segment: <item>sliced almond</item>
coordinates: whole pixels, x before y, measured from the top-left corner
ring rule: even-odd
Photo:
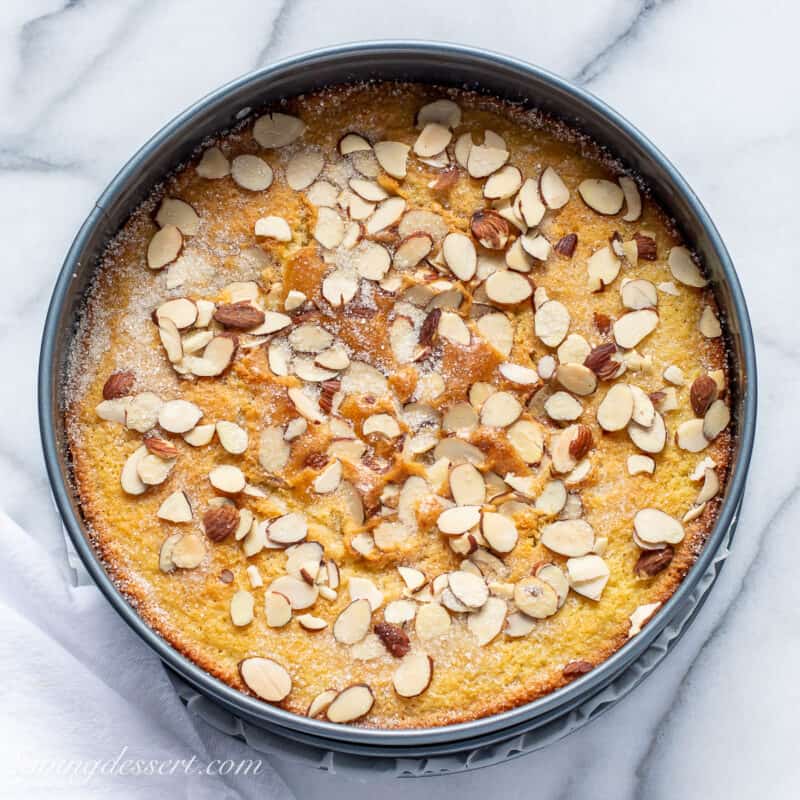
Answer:
[[[544,619],[556,613],[558,609],[558,595],[551,585],[540,578],[532,576],[523,579],[516,584],[514,595],[514,602],[519,610],[530,618],[537,619]]]
[[[270,238],[282,242],[288,242],[292,240],[292,232],[286,220],[281,217],[275,216],[266,216],[258,219],[255,224],[254,232],[256,236]]]
[[[486,177],[497,171],[505,164],[508,159],[510,154],[507,150],[501,148],[484,145],[480,145],[471,147],[467,160],[467,170],[471,177],[476,178],[481,178]]]
[[[248,443],[248,436],[247,431],[237,424],[229,421],[220,421],[216,423],[216,431],[221,445],[227,452],[236,455],[244,453],[247,449]]]
[[[144,484],[149,485],[159,485],[166,480],[174,464],[174,459],[167,460],[153,453],[149,453],[137,461],[137,470],[139,477]]]
[[[626,213],[622,216],[623,220],[630,222],[636,221],[640,218],[642,211],[642,203],[640,194],[636,182],[632,179],[628,177],[621,177],[618,181],[623,192],[626,204]]]
[[[539,383],[539,376],[536,370],[517,364],[505,362],[499,365],[498,370],[503,377],[513,383],[523,386],[532,386]]]
[[[628,473],[633,476],[640,474],[653,474],[655,470],[655,463],[653,459],[647,456],[637,455],[630,455],[627,460],[627,465]]]
[[[626,349],[631,349],[635,347],[658,326],[659,318],[658,313],[650,309],[644,309],[636,311],[632,311],[623,315],[613,323],[613,331],[615,340],[619,347]]]
[[[252,594],[245,590],[238,590],[232,597],[230,603],[230,615],[233,626],[242,627],[249,625],[254,620],[254,599]]]
[[[301,627],[307,630],[315,632],[325,629],[327,627],[327,623],[324,619],[315,616],[307,612],[306,614],[298,615],[297,620]]]
[[[508,165],[491,175],[484,185],[483,192],[484,197],[491,200],[503,199],[513,196],[520,188],[522,184],[522,174],[518,168],[512,165]]]
[[[542,529],[540,539],[542,544],[558,554],[570,557],[576,557],[586,555],[592,551],[595,539],[594,531],[591,525],[584,520],[561,520],[548,524]]]
[[[536,620],[518,611],[508,615],[506,622],[505,634],[511,638],[521,638],[531,633],[536,626]]]
[[[620,260],[615,256],[610,247],[606,246],[594,252],[589,258],[587,264],[589,289],[596,292],[611,284],[617,277],[619,273],[621,264]]]
[[[191,522],[192,518],[192,511],[186,494],[182,491],[176,491],[169,495],[161,504],[157,512],[157,516],[161,519],[175,523]]]
[[[407,202],[401,197],[395,196],[382,201],[377,207],[374,213],[367,222],[366,229],[368,234],[373,235],[395,224],[402,216]]]
[[[345,723],[355,721],[368,714],[374,703],[374,696],[371,689],[365,685],[361,684],[350,686],[339,693],[331,703],[326,713],[328,720],[335,723]]]
[[[371,151],[372,147],[368,141],[364,137],[359,134],[353,133],[346,133],[339,141],[337,146],[339,151],[342,156],[347,156],[354,152]]]
[[[574,394],[581,396],[585,396],[594,392],[597,386],[597,378],[594,372],[590,369],[582,364],[572,363],[560,364],[556,370],[555,376],[557,381],[566,389]]]
[[[222,374],[232,361],[236,347],[236,340],[228,336],[215,336],[206,347],[201,358],[193,363],[192,372],[199,377],[212,377]]]
[[[634,422],[646,427],[652,425],[656,414],[655,408],[649,396],[639,387],[631,384],[630,388],[633,399],[633,407],[632,418]]]
[[[694,261],[688,249],[682,246],[676,246],[671,249],[668,258],[668,263],[673,277],[679,282],[690,287],[701,288],[707,286],[707,281]]]
[[[306,538],[308,531],[308,525],[303,515],[296,512],[292,512],[279,517],[271,521],[267,530],[267,534],[270,541],[280,545],[285,545],[294,544],[301,541]]]
[[[249,657],[239,663],[239,671],[242,679],[246,686],[260,698],[270,702],[279,702],[288,696],[292,688],[292,682],[291,677],[285,668],[272,659],[260,657]]]
[[[449,128],[457,128],[461,121],[461,111],[458,105],[450,99],[439,99],[423,106],[418,112],[416,122],[417,127],[423,127],[429,123],[435,122]]]
[[[173,225],[166,225],[154,234],[147,247],[147,265],[152,270],[159,270],[176,260],[183,246],[183,238],[177,226]]]
[[[286,167],[286,179],[289,186],[297,192],[310,187],[319,176],[324,166],[324,158],[321,152],[308,150],[299,152],[290,159]]]
[[[167,319],[173,322],[178,330],[183,330],[194,325],[198,317],[198,309],[196,304],[191,300],[187,298],[177,298],[168,301],[159,306],[156,310],[156,318],[160,323]]]
[[[583,408],[580,402],[566,392],[560,391],[548,397],[544,404],[544,409],[550,418],[556,421],[574,421],[580,418],[583,412]]]
[[[160,340],[171,363],[178,364],[182,359],[184,354],[183,347],[179,331],[174,322],[168,318],[160,319],[158,327]]]
[[[413,593],[422,588],[426,582],[425,574],[421,571],[412,567],[399,566],[397,569],[408,590]]]
[[[567,498],[567,492],[563,482],[559,480],[554,480],[547,482],[535,503],[535,508],[548,516],[555,516],[561,512],[566,504]]]
[[[183,434],[183,439],[189,444],[194,447],[200,447],[209,444],[213,438],[216,429],[216,425],[212,424],[198,425],[191,430]]]
[[[627,427],[627,431],[630,438],[637,447],[644,452],[653,454],[661,452],[664,448],[666,441],[666,427],[661,414],[655,412],[651,426],[644,426],[639,424],[632,419]]]
[[[625,384],[616,384],[609,389],[597,409],[597,416],[598,424],[605,430],[611,432],[625,429],[633,416],[634,400],[630,387]]]
[[[519,241],[524,251],[533,258],[539,261],[546,261],[550,254],[551,250],[551,245],[547,238],[541,234],[531,235],[522,235],[518,241]]]
[[[186,433],[194,427],[202,416],[202,411],[193,403],[183,400],[171,400],[162,405],[158,415],[159,425],[165,430],[172,433]]]
[[[559,209],[566,205],[570,198],[569,189],[559,175],[552,167],[548,166],[542,173],[539,183],[539,190],[544,203],[550,208],[555,209]]]
[[[345,230],[344,220],[334,209],[327,207],[321,207],[317,209],[317,219],[313,234],[314,238],[324,247],[328,249],[334,249],[341,243],[344,236]]]
[[[503,305],[515,305],[529,298],[533,292],[532,284],[521,274],[508,270],[502,270],[491,274],[484,284],[486,293],[490,300]]]
[[[723,401],[718,399],[711,404],[703,419],[703,435],[707,440],[712,441],[727,427],[730,422],[731,416],[729,407]]]
[[[624,199],[624,194],[622,188],[613,182],[602,179],[586,179],[579,184],[578,190],[585,203],[594,210],[603,215],[615,215],[621,210]]]
[[[437,331],[440,336],[456,345],[465,346],[469,346],[471,339],[471,335],[469,329],[463,320],[458,314],[448,311],[441,313],[437,327]]]
[[[405,178],[407,171],[407,158],[410,147],[403,143],[391,141],[383,141],[375,144],[374,149],[375,157],[382,168],[391,176],[398,179]]]
[[[454,500],[459,506],[481,506],[485,500],[486,490],[483,476],[473,464],[466,462],[455,467],[450,471],[449,482],[450,489]]]
[[[443,256],[447,265],[460,280],[469,281],[475,274],[477,263],[477,256],[474,244],[470,238],[460,233],[450,233],[444,238],[442,249]]]
[[[457,506],[441,512],[437,520],[437,526],[441,532],[447,535],[459,535],[469,530],[477,525],[480,521],[480,506]]]
[[[544,451],[544,434],[541,426],[534,422],[522,419],[517,421],[507,429],[506,435],[509,442],[522,460],[529,464],[537,464],[541,461]]]
[[[498,597],[490,597],[479,611],[470,613],[467,618],[467,626],[481,647],[490,643],[502,630],[505,623],[507,608],[506,601]]]
[[[639,511],[634,518],[634,529],[639,539],[648,544],[677,544],[683,540],[685,533],[683,527],[680,522],[664,512],[654,508],[647,508]]]
[[[541,197],[538,182],[532,179],[527,179],[523,184],[518,194],[516,204],[519,210],[519,214],[527,225],[532,228],[537,227],[542,220],[546,211],[546,207]]]
[[[123,467],[121,474],[121,486],[126,493],[132,495],[139,495],[144,493],[147,488],[146,484],[140,479],[138,468],[140,463],[148,454],[147,447],[141,446],[128,457]]]
[[[567,566],[571,588],[575,592],[593,600],[599,600],[610,576],[609,567],[603,559],[597,555],[591,554],[581,557],[568,559]]]
[[[509,392],[501,391],[493,394],[485,401],[481,409],[480,416],[481,424],[491,427],[507,427],[518,419],[522,411],[522,406],[514,395]]]
[[[534,320],[534,330],[539,339],[546,345],[550,347],[557,347],[564,339],[568,332],[571,319],[569,312],[563,304],[558,301],[551,300],[544,303],[537,309]]]
[[[703,450],[708,446],[709,442],[708,438],[704,435],[704,420],[698,418],[686,421],[680,424],[676,431],[676,443],[680,449],[690,452],[699,452]]]
[[[487,602],[489,595],[487,586],[484,580],[476,575],[462,570],[458,570],[448,574],[448,587],[456,599],[468,609],[479,609]]]
[[[202,178],[214,180],[223,178],[230,174],[230,163],[223,153],[218,147],[214,146],[204,151],[203,155],[197,165],[196,170],[197,174]]]
[[[516,526],[512,519],[503,514],[494,512],[483,512],[481,519],[481,533],[493,552],[503,554],[510,553],[516,546],[519,536]]]
[[[402,697],[416,697],[427,689],[432,679],[433,663],[432,659],[426,653],[411,653],[404,657],[400,665],[394,673],[392,680],[395,691]]]
[[[419,156],[425,158],[430,158],[442,152],[450,142],[452,137],[451,131],[446,127],[436,122],[430,122],[424,126],[415,143],[413,148],[415,153]]]
[[[167,197],[163,199],[156,215],[156,221],[159,226],[173,225],[177,227],[184,236],[196,235],[200,226],[200,219],[193,207],[184,201],[176,198]]]
[[[245,488],[246,482],[245,476],[239,468],[231,465],[223,465],[213,468],[209,474],[209,480],[214,488],[223,493],[232,495],[240,492]]]
[[[273,172],[270,166],[262,159],[253,155],[246,154],[235,157],[231,164],[231,176],[236,184],[249,191],[262,191],[269,188],[273,180]]]
[[[514,331],[513,325],[506,315],[500,312],[484,314],[477,322],[477,327],[482,336],[500,353],[505,357],[509,356],[513,347]]]
[[[414,233],[402,241],[395,252],[393,260],[393,266],[397,269],[403,270],[412,268],[416,266],[430,254],[434,242],[428,233]]]
[[[283,575],[273,580],[268,588],[268,592],[276,593],[286,598],[289,602],[293,610],[303,610],[310,607],[316,602],[319,593],[317,586],[311,585],[301,578],[290,575]]]
[[[300,388],[293,387],[288,390],[289,397],[298,412],[309,421],[314,422],[320,422],[324,421],[325,417],[321,411],[318,403],[308,396]]]
[[[171,551],[171,559],[175,566],[182,569],[193,569],[199,566],[205,557],[206,553],[206,547],[201,537],[196,534],[185,534],[175,543]]]
[[[558,600],[558,609],[563,606],[567,598],[570,586],[568,579],[561,568],[551,563],[542,563],[537,566],[534,572],[534,575],[549,585],[555,590]]]
[[[367,599],[358,599],[350,603],[338,616],[333,625],[333,636],[339,643],[350,645],[361,641],[368,634],[371,624],[372,609]]]
[[[699,330],[704,337],[711,339],[722,337],[722,328],[719,320],[713,309],[709,306],[705,306],[702,311],[698,325]]]
[[[627,308],[633,310],[637,310],[656,307],[658,304],[657,291],[655,285],[648,280],[640,279],[624,282],[620,289],[622,304]]]
[[[269,113],[257,118],[253,128],[253,136],[257,143],[266,149],[277,148],[290,144],[302,135],[305,129],[305,125],[299,118],[281,113]]]
[[[339,487],[342,477],[342,465],[340,461],[334,460],[323,469],[313,482],[313,488],[316,493],[321,494],[328,494],[334,491]]]

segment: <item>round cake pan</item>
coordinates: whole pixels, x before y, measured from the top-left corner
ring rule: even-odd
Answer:
[[[393,41],[349,44],[292,57],[238,79],[207,96],[175,118],[140,149],[113,180],[78,233],[57,279],[44,329],[39,370],[39,418],[46,465],[54,496],[71,540],[90,575],[118,613],[173,671],[204,695],[239,718],[299,739],[310,737],[335,749],[382,752],[389,748],[419,753],[509,731],[540,726],[565,714],[604,689],[646,652],[665,628],[673,622],[708,570],[721,544],[732,531],[744,489],[754,435],[756,412],[756,368],[753,338],[745,302],[731,259],[707,212],[680,174],[643,134],[597,98],[546,71],[510,57],[450,44]],[[732,467],[718,518],[707,544],[677,590],[641,632],[591,672],[547,696],[499,714],[456,725],[435,728],[395,730],[344,726],[298,716],[239,692],[205,672],[147,626],[110,579],[88,539],[71,473],[63,419],[66,359],[88,289],[106,245],[155,186],[198,148],[206,138],[230,128],[252,113],[286,98],[328,86],[368,80],[400,80],[464,87],[541,110],[584,132],[643,179],[655,198],[670,215],[689,246],[698,253],[712,282],[725,322],[731,350],[731,397],[736,436]]]

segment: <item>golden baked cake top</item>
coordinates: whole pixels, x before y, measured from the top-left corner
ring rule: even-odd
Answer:
[[[726,350],[715,301],[701,270],[642,185],[589,141],[538,114],[470,93],[403,84],[338,87],[296,99],[219,137],[175,172],[131,218],[107,251],[72,350],[68,419],[75,478],[87,524],[111,575],[148,624],[213,675],[262,699],[309,716],[382,727],[419,727],[473,719],[534,699],[587,672],[635,635],[680,583],[713,526],[731,455]]]

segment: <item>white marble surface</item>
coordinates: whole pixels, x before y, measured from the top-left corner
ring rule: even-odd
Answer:
[[[795,190],[800,183],[800,109],[796,88],[800,9],[788,0],[753,5],[739,0],[543,0],[528,2],[326,0],[193,0],[166,2],[151,0],[6,0],[0,9],[0,233],[4,290],[0,295],[0,504],[17,523],[35,533],[52,557],[65,565],[57,518],[51,509],[39,446],[35,406],[35,375],[40,332],[53,281],[70,241],[100,191],[127,157],[154,131],[191,101],[236,75],[291,53],[322,45],[367,38],[435,38],[484,46],[534,61],[584,85],[624,113],[668,154],[705,202],[731,250],[749,302],[758,344],[761,403],[757,447],[734,553],[695,625],[656,674],[597,723],[548,750],[491,770],[424,783],[365,788],[281,765],[281,772],[300,797],[401,797],[410,791],[435,792],[443,797],[632,798],[795,798],[800,771],[797,755],[800,637],[795,566],[800,560],[800,427],[794,422],[800,385],[800,352],[796,330],[798,275]],[[255,787],[230,783],[231,796],[251,795]]]

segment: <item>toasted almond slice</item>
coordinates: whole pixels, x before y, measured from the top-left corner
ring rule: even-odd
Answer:
[[[248,436],[247,431],[235,423],[228,421],[220,421],[216,423],[216,431],[221,445],[227,452],[236,455],[244,453],[248,445]]]
[[[486,459],[484,454],[480,449],[461,439],[452,437],[448,437],[440,440],[434,450],[434,459],[446,458],[453,463],[459,463],[462,461],[469,461],[477,465],[482,465]]]
[[[457,139],[454,146],[454,155],[459,165],[466,169],[470,152],[474,144],[471,133],[467,132],[460,135]]]
[[[267,625],[271,627],[282,627],[290,622],[292,615],[292,606],[288,598],[284,595],[275,591],[268,591],[265,596],[265,612]]]
[[[273,180],[273,172],[270,166],[262,159],[253,155],[246,154],[235,157],[231,165],[231,176],[236,184],[249,191],[262,191],[269,188]]]
[[[567,334],[571,320],[569,312],[563,304],[558,301],[551,300],[542,304],[536,312],[534,322],[535,333],[544,344],[550,347],[556,347],[563,341]]]
[[[541,543],[558,554],[570,557],[576,557],[586,555],[592,551],[595,539],[595,534],[591,525],[584,520],[560,520],[549,524],[542,529],[541,536]]]
[[[375,585],[371,580],[363,577],[351,576],[348,582],[348,590],[352,600],[360,599],[364,599],[368,600],[373,611],[377,610],[383,604],[384,598],[383,594]]]
[[[377,207],[374,213],[367,222],[366,229],[368,234],[373,235],[395,224],[402,216],[407,202],[402,197],[394,196],[382,201]]]
[[[202,358],[193,363],[192,373],[199,377],[212,377],[222,374],[232,361],[236,347],[236,340],[228,336],[215,336],[204,350]]]
[[[346,156],[356,152],[371,151],[372,147],[368,141],[361,135],[354,133],[346,133],[339,141],[337,146],[339,151],[342,156]]]
[[[401,625],[414,619],[417,609],[417,605],[413,601],[401,599],[390,602],[386,607],[384,614],[385,621],[394,624]]]
[[[294,289],[291,289],[287,294],[284,304],[284,309],[288,312],[299,308],[307,301],[307,297],[304,293]]]
[[[198,317],[198,309],[196,304],[191,300],[187,298],[177,298],[165,302],[156,309],[156,317],[160,324],[165,320],[172,321],[177,329],[183,330],[194,325]]]
[[[547,381],[551,379],[555,373],[555,370],[557,366],[555,359],[549,355],[544,355],[537,363],[537,370],[539,375],[542,380]]]
[[[586,179],[579,184],[578,190],[585,203],[594,210],[603,215],[615,215],[621,210],[624,199],[624,194],[622,188],[613,182],[602,179]]]
[[[339,614],[333,625],[333,636],[339,643],[350,645],[361,641],[368,634],[371,624],[372,609],[368,600],[361,598],[353,601]]]
[[[568,579],[561,568],[551,563],[542,563],[537,566],[534,573],[536,577],[548,584],[555,590],[558,600],[558,609],[563,606],[567,598],[570,586]]]
[[[418,112],[416,122],[417,127],[423,127],[429,123],[434,122],[449,128],[457,128],[461,121],[461,111],[458,105],[450,99],[439,99],[423,106]]]
[[[409,591],[413,593],[422,588],[426,582],[425,574],[418,569],[404,566],[398,566],[398,572]]]
[[[316,602],[318,595],[318,586],[309,584],[301,578],[290,575],[284,575],[273,580],[268,588],[268,592],[273,592],[284,596],[289,602],[293,610],[303,610],[310,607]]]
[[[323,206],[317,209],[317,219],[313,233],[314,238],[324,247],[328,249],[334,249],[341,243],[345,232],[344,220],[334,209]]]
[[[401,270],[413,268],[429,255],[433,245],[433,241],[430,235],[426,233],[419,232],[411,235],[402,241],[395,252],[393,262],[394,267]]]
[[[509,362],[505,362],[499,365],[498,370],[503,377],[513,383],[524,386],[532,386],[539,383],[539,376],[536,370],[517,364]]]
[[[536,621],[532,618],[518,611],[509,615],[506,621],[505,634],[511,638],[521,638],[531,633],[536,625]]]
[[[137,461],[137,472],[142,482],[147,485],[159,485],[165,481],[169,475],[174,464],[174,459],[165,459],[153,453],[149,453]]]
[[[171,559],[175,567],[183,569],[193,569],[201,564],[206,554],[206,548],[202,538],[196,534],[186,534],[181,536],[175,543],[171,551]]]
[[[307,523],[302,514],[296,512],[292,512],[279,517],[271,521],[267,530],[268,539],[276,544],[285,545],[294,544],[301,541],[306,538],[308,531]]]
[[[253,128],[253,136],[258,144],[267,149],[281,147],[291,143],[301,136],[305,129],[305,125],[299,118],[281,113],[269,113],[257,118]]]
[[[619,183],[624,195],[626,206],[626,213],[622,216],[623,220],[630,222],[636,221],[640,218],[642,211],[642,203],[639,191],[635,181],[629,177],[620,177]]]
[[[394,178],[401,179],[405,178],[407,171],[407,158],[410,147],[403,143],[391,141],[383,141],[375,144],[374,149],[375,156],[378,162],[385,172]]]
[[[439,335],[456,345],[469,346],[471,339],[471,335],[468,327],[459,315],[452,312],[443,312],[440,317],[437,329]]]
[[[527,420],[519,420],[508,428],[506,435],[509,442],[520,457],[528,464],[537,464],[541,461],[544,451],[544,434],[541,426],[534,422]]]
[[[512,165],[508,165],[491,175],[484,185],[483,192],[484,197],[491,200],[504,199],[513,196],[520,188],[522,184],[522,174],[518,168]]]
[[[431,122],[425,125],[414,144],[414,152],[419,156],[425,158],[430,158],[442,152],[450,142],[452,137],[451,131],[446,127],[436,122]]]
[[[589,258],[587,262],[588,280],[590,290],[595,292],[600,291],[606,286],[610,285],[617,277],[619,273],[621,264],[620,260],[615,256],[610,247],[606,246],[594,252]]]
[[[507,161],[510,155],[508,151],[504,149],[485,145],[475,145],[470,148],[467,160],[467,170],[471,177],[476,178],[483,178],[488,176],[500,169]]]
[[[177,364],[182,360],[184,352],[182,342],[179,331],[172,319],[166,318],[159,320],[158,328],[160,340],[164,348],[168,358],[172,364]]]
[[[450,233],[445,237],[442,248],[442,254],[447,265],[458,278],[463,281],[469,281],[475,274],[477,263],[477,255],[474,244],[470,238],[460,233]]]
[[[309,613],[298,615],[297,620],[301,627],[307,630],[316,632],[322,630],[327,627],[327,623],[324,619],[315,616]]]
[[[512,393],[501,391],[493,394],[485,401],[481,409],[480,416],[481,424],[491,427],[507,427],[518,419],[522,411],[522,406]]]
[[[336,377],[336,371],[328,370],[318,366],[312,358],[303,358],[297,357],[293,364],[295,375],[304,381],[314,383],[319,383],[330,380]]]
[[[704,337],[711,339],[722,337],[722,328],[719,320],[713,309],[709,306],[705,306],[701,314],[698,325],[699,330]]]
[[[313,323],[304,323],[294,328],[289,335],[288,339],[290,344],[296,351],[304,353],[318,353],[328,348],[333,344],[334,338],[332,334],[317,324]]]
[[[401,430],[397,422],[391,415],[384,413],[371,415],[364,420],[362,427],[362,435],[367,436],[374,434],[378,434],[391,439],[401,435]]]
[[[489,595],[488,588],[483,578],[469,572],[458,570],[447,574],[448,586],[454,597],[468,609],[479,609],[487,602]]]
[[[315,573],[318,572],[324,552],[322,545],[314,541],[305,541],[301,543],[290,547],[286,550],[287,556],[286,569],[287,573],[296,577],[302,577],[301,571],[305,569]]]
[[[167,197],[163,199],[156,215],[156,222],[162,228],[168,225],[176,226],[184,236],[195,235],[199,229],[200,219],[193,207],[184,201],[177,198]]]
[[[683,386],[685,382],[685,377],[683,371],[675,365],[670,365],[665,368],[662,374],[666,381],[676,386]]]
[[[644,426],[639,424],[632,419],[627,428],[628,435],[636,446],[645,453],[658,453],[662,451],[666,442],[666,428],[662,416],[656,412],[653,417],[653,423],[649,426]],[[636,406],[636,401],[634,396],[634,410]]]
[[[194,354],[203,350],[210,342],[214,338],[212,331],[202,330],[195,330],[183,336],[181,342],[181,348],[184,354]]]
[[[688,249],[682,246],[676,246],[671,249],[668,258],[668,263],[672,274],[675,279],[681,283],[690,287],[701,288],[707,285],[707,281],[703,276],[699,268],[694,261]]]
[[[184,538],[182,534],[178,533],[166,538],[162,544],[159,553],[159,570],[165,573],[173,573],[177,567],[172,558],[175,545]]]
[[[543,619],[556,613],[558,609],[558,596],[554,588],[539,577],[532,576],[523,579],[516,584],[514,595],[514,601],[518,609],[529,617],[535,619]]]
[[[174,225],[166,225],[154,234],[149,243],[147,250],[147,265],[152,270],[159,270],[176,260],[183,246],[183,238],[179,229]]]
[[[313,482],[313,490],[319,494],[329,494],[337,489],[342,479],[342,465],[340,461],[334,460],[323,469]]]
[[[583,336],[579,334],[570,334],[562,343],[558,348],[557,352],[558,358],[561,363],[574,363],[583,364],[591,352],[592,348]]]
[[[526,251],[523,247],[521,238],[517,238],[507,249],[505,255],[505,262],[509,269],[523,273],[527,273],[531,272],[533,265],[533,259]]]
[[[572,590],[592,600],[599,600],[610,576],[609,567],[603,559],[597,555],[590,554],[582,557],[568,559],[567,567]]]
[[[544,409],[550,418],[556,421],[574,421],[580,418],[583,412],[583,408],[580,402],[566,392],[560,391],[550,396],[544,403]]]
[[[512,519],[503,514],[494,512],[483,512],[481,520],[481,532],[489,546],[495,553],[505,554],[511,552],[516,545],[519,537],[516,526]]]
[[[639,474],[653,474],[655,470],[655,463],[653,459],[647,456],[637,455],[630,455],[627,460],[627,467],[629,474],[633,476]]]
[[[484,478],[475,466],[468,462],[454,467],[451,471],[449,477],[449,485],[454,501],[460,506],[481,506],[485,500],[486,492]]]
[[[183,439],[189,444],[194,447],[199,447],[204,446],[210,443],[214,435],[216,428],[213,422],[205,425],[198,425],[191,430],[183,434]]]
[[[633,421],[642,426],[647,427],[652,426],[656,413],[655,408],[649,396],[639,387],[631,384],[630,388],[633,399],[633,408],[632,417]]]
[[[512,323],[503,312],[483,314],[477,322],[477,326],[480,333],[493,347],[505,357],[509,357],[513,345],[514,331]]]
[[[634,529],[638,537],[647,544],[677,544],[683,540],[685,533],[683,527],[680,522],[664,512],[654,508],[647,508],[639,511],[634,518]]]
[[[686,421],[679,425],[676,431],[676,443],[680,448],[689,452],[699,452],[703,450],[708,446],[709,442],[708,438],[704,435],[704,420],[699,418]]]
[[[348,184],[353,191],[363,199],[372,203],[377,203],[388,198],[389,196],[388,192],[376,182],[360,178],[351,178]]]
[[[594,372],[590,369],[582,364],[574,363],[567,363],[558,365],[555,375],[557,381],[566,389],[571,392],[580,396],[585,396],[594,392],[597,387],[597,378]]]
[[[323,351],[316,356],[315,363],[320,367],[337,372],[347,368],[350,364],[350,359],[346,351],[343,346],[337,345]]]
[[[388,272],[391,265],[391,256],[388,250],[381,245],[373,242],[365,242],[355,254],[353,258],[353,264],[357,272],[364,278],[377,281],[382,280]]]
[[[232,597],[230,603],[230,615],[233,625],[239,627],[244,627],[250,624],[254,618],[254,599],[252,594],[245,590],[238,590]]]
[[[459,535],[469,530],[477,525],[480,521],[480,506],[457,506],[452,508],[447,509],[440,514],[437,520],[437,526],[441,532],[447,535]]]
[[[703,419],[703,425],[702,429],[703,435],[708,441],[712,441],[727,427],[730,422],[731,416],[729,407],[722,400],[718,399],[711,404]]]
[[[502,630],[505,622],[507,607],[506,601],[498,597],[490,597],[479,611],[470,613],[467,618],[467,627],[475,637],[480,646],[484,646],[490,643]]]
[[[291,450],[280,428],[272,426],[264,429],[261,433],[259,447],[259,462],[262,468],[269,473],[273,474],[282,470],[287,465]]]
[[[308,708],[306,715],[310,718],[315,718],[326,712],[330,705],[337,696],[338,693],[334,690],[325,690],[316,696],[312,701]]]
[[[321,152],[308,150],[299,152],[290,159],[286,167],[286,179],[289,186],[297,192],[307,188],[313,184],[319,176],[324,166],[324,158]]]
[[[567,498],[567,492],[563,482],[559,480],[552,480],[545,485],[542,492],[536,500],[535,505],[536,509],[549,516],[554,516],[560,513],[566,504]]]
[[[121,486],[126,493],[132,495],[139,495],[144,493],[147,487],[140,477],[138,470],[139,464],[148,454],[147,448],[143,445],[133,452],[127,459],[123,467],[121,474]]]
[[[540,234],[534,235],[522,235],[518,241],[519,241],[524,251],[533,258],[539,261],[546,261],[550,254],[551,246],[546,237]]]
[[[348,687],[338,694],[328,708],[326,715],[329,721],[336,723],[344,723],[356,721],[369,713],[374,703],[374,696],[371,689],[365,683]]]
[[[658,313],[650,309],[644,309],[636,311],[632,311],[623,315],[613,323],[613,332],[616,343],[623,349],[632,349],[647,336],[654,331],[658,324],[659,318]]]
[[[275,216],[260,217],[256,222],[254,231],[256,236],[271,238],[281,242],[288,242],[292,240],[292,235],[291,230],[286,220],[281,217]]]
[[[517,203],[520,215],[528,226],[533,228],[539,225],[543,218],[546,211],[546,207],[541,197],[538,182],[533,179],[527,179],[523,184],[517,197]]]
[[[322,422],[326,419],[319,407],[318,403],[307,395],[299,387],[293,387],[288,390],[289,397],[298,412],[309,421],[314,422]]]
[[[714,469],[708,468],[704,472],[704,483],[695,501],[695,505],[698,506],[705,504],[718,494],[721,487],[721,483],[717,473]]]
[[[394,673],[392,680],[395,691],[402,697],[416,697],[426,690],[431,683],[433,668],[433,660],[426,653],[411,653],[404,657],[400,665]]]
[[[629,309],[637,310],[656,307],[658,304],[657,291],[655,285],[648,280],[640,279],[624,282],[620,290],[623,307],[624,306]]]
[[[239,468],[231,465],[223,465],[213,468],[209,474],[209,479],[213,487],[224,494],[236,494],[240,492],[245,488],[246,482],[245,476]]]
[[[598,424],[605,430],[611,432],[625,429],[632,418],[634,406],[634,398],[630,387],[625,384],[616,384],[609,389],[597,409],[597,416]]]
[[[260,698],[270,702],[279,702],[288,696],[292,688],[292,682],[291,677],[285,668],[270,658],[258,657],[249,657],[239,663],[239,671],[242,679],[246,686]]]
[[[570,198],[570,194],[568,188],[562,179],[552,167],[548,166],[542,173],[539,183],[539,190],[545,204],[550,208],[555,209],[559,209],[566,205]]]
[[[161,519],[175,523],[191,522],[192,518],[192,510],[185,492],[181,491],[176,491],[169,495],[161,504],[157,512],[157,516]]]
[[[197,165],[196,171],[199,176],[206,179],[220,179],[225,177],[230,174],[230,163],[219,148],[215,146],[204,151],[203,155]]]
[[[485,282],[484,286],[489,299],[499,304],[506,305],[512,305],[517,304],[527,299],[532,295],[533,289],[531,283],[521,274],[508,270],[501,270],[490,275]]]
[[[183,400],[171,400],[162,405],[158,415],[158,422],[163,429],[172,433],[186,433],[194,427],[202,416],[202,411],[193,403]]]

